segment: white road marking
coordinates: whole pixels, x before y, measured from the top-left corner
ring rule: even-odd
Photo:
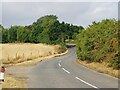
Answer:
[[[78,77],[75,77],[76,79],[92,87],[97,89],[99,88],[83,80]],[[69,74],[70,74],[70,72],[64,68],[62,68],[63,70]],[[61,61],[59,61],[59,65],[58,63],[59,67],[61,67],[61,63],[60,65]]]
[[[70,74],[70,72],[64,68],[62,68],[63,70],[69,74]]]
[[[76,79],[92,87],[97,89],[99,88],[83,80],[78,77],[75,77]]]
[[[61,66],[60,62],[59,64],[58,64],[60,68]]]

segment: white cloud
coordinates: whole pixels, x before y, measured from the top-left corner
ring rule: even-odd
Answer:
[[[1,0],[4,2],[119,2],[119,0]]]
[[[118,19],[118,3],[110,3],[106,2],[102,2],[100,3],[92,3],[89,8],[87,12],[88,13],[85,13],[81,16],[78,18],[82,18],[80,19],[84,21],[80,24],[84,23],[82,24],[85,26],[86,26],[90,24],[94,21],[101,21],[103,19],[109,18],[114,19],[112,18]]]
[[[97,4],[93,7],[97,7],[89,14],[91,18],[97,19],[106,18],[116,18],[117,20],[118,16],[118,4],[116,3],[101,3],[100,5],[100,2],[98,6]]]
[[[1,0],[0,1],[0,24],[2,24],[2,5]]]
[[[118,9],[117,2],[111,2],[4,2],[3,5],[3,15],[2,13],[3,19],[3,25],[7,27],[10,27],[12,25],[26,25],[31,24],[35,21],[40,17],[49,14],[53,14],[58,16],[60,21],[63,21],[79,25],[83,25],[86,26],[92,22],[93,21],[99,21],[106,18],[117,18],[117,7]]]

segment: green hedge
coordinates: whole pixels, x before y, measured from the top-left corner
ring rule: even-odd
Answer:
[[[77,40],[76,47],[78,59],[83,60],[89,61],[92,62],[107,62],[109,66],[113,66],[111,67],[118,69],[120,66],[120,64],[118,60],[118,21],[114,19],[106,19],[99,22],[93,22],[91,26],[90,24],[89,27],[84,30],[77,36]]]

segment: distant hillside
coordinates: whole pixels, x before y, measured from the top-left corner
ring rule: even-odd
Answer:
[[[109,66],[114,67],[112,68],[119,69],[120,67],[120,61],[118,59],[119,54],[118,51],[118,21],[117,21],[113,19],[105,19],[107,20],[101,20],[103,21],[96,23],[97,22],[93,22],[91,26],[90,24],[89,27],[81,32],[77,37],[77,42],[76,46],[77,50],[77,56],[79,60],[85,60],[89,62],[100,62],[100,63],[104,62]]]

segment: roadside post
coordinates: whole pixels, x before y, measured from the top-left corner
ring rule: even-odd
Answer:
[[[3,65],[1,68],[0,77],[0,81],[4,82],[4,77],[5,67]]]

